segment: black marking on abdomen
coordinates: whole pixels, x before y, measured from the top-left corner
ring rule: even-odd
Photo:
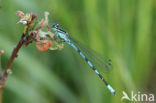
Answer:
[[[78,48],[77,52],[80,53],[81,52]]]
[[[105,80],[101,74],[98,74],[98,75],[100,78],[105,84],[107,87],[108,84]]]
[[[88,62],[88,60],[85,56],[85,61]]]
[[[88,59],[81,51],[81,50],[76,47],[78,49],[75,49],[81,56],[87,63],[92,69],[100,78],[102,80],[107,87],[108,84],[103,77],[99,72],[94,66]],[[68,41],[68,42],[71,46],[72,43],[74,45],[72,42]],[[72,47],[73,47],[73,46],[72,45]]]

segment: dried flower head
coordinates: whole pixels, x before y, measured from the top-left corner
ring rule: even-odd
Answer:
[[[26,24],[31,21],[32,17],[32,14],[30,13],[25,14],[21,11],[17,11],[17,13],[16,13],[18,17],[22,18],[18,21],[15,23],[18,24],[19,23]]]
[[[21,18],[24,17],[25,14],[21,11],[17,11],[16,15]]]

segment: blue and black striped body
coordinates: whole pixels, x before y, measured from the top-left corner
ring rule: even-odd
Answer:
[[[91,60],[90,62],[87,58],[80,50],[76,45],[72,43],[67,33],[64,31],[58,28],[58,24],[54,24],[52,27],[53,31],[54,29],[55,34],[61,38],[65,41],[78,52],[81,56],[88,64],[100,78],[104,83],[110,91],[111,93],[115,95],[115,91],[106,81],[99,72],[93,65],[91,62]]]

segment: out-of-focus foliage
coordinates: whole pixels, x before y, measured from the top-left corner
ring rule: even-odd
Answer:
[[[108,91],[103,83],[89,67],[85,62],[71,47],[67,46],[61,51],[50,51],[42,52],[37,50],[34,43],[21,49],[18,57],[12,65],[12,73],[7,80],[5,88],[3,92],[3,102],[6,103],[121,103],[122,91],[126,91],[128,94],[132,91],[144,93],[156,93],[156,68],[156,39],[155,41],[156,35],[156,0],[2,0],[0,4],[3,8],[0,8],[0,49],[6,51],[2,57],[2,66],[4,69],[14,47],[17,43],[23,30],[23,25],[21,24],[15,25],[18,18],[15,11],[20,10],[26,12],[38,13],[39,17],[43,16],[44,11],[50,12],[50,23],[60,23],[62,28],[64,28],[70,35],[89,47],[95,50],[99,53],[104,56],[110,57],[113,63],[113,70],[107,74],[101,73],[107,80],[117,91],[117,95],[115,97]],[[128,103],[125,99],[123,102]]]

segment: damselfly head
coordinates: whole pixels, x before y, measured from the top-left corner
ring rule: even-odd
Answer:
[[[59,24],[57,23],[55,24],[54,25],[53,23],[52,28],[59,28]]]

